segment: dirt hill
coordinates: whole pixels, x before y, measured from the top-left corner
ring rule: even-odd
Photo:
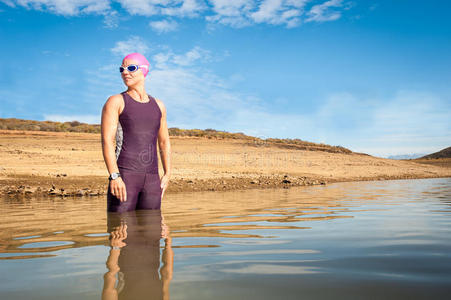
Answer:
[[[437,152],[427,155],[424,156],[417,159],[432,159],[447,158],[451,158],[451,147],[447,147],[449,148],[446,148]]]

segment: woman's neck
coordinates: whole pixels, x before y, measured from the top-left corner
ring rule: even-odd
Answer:
[[[138,85],[140,86],[129,86],[126,92],[135,99],[139,101],[146,102],[148,101],[148,96],[143,85]]]

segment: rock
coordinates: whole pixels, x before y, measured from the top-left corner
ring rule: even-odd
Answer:
[[[285,179],[281,182],[287,184],[291,183],[291,181],[286,179]]]
[[[29,194],[34,193],[36,192],[36,188],[34,187],[26,187],[24,191],[25,193]]]

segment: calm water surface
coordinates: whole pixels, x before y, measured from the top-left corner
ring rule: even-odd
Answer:
[[[451,178],[406,180],[342,183],[319,186],[281,189],[222,192],[202,192],[167,195],[161,211],[140,211],[124,214],[106,213],[106,198],[61,198],[21,199],[5,196],[0,202],[0,299],[324,299],[449,299],[451,292]],[[111,249],[111,244],[121,249]]]

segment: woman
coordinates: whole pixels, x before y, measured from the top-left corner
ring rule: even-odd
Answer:
[[[160,209],[161,201],[170,179],[170,155],[171,149],[166,118],[166,109],[163,102],[147,94],[145,90],[145,78],[149,71],[149,63],[145,57],[138,53],[133,53],[126,56],[123,60],[120,70],[123,81],[128,88],[125,92],[109,97],[103,108],[102,113],[101,127],[103,156],[110,176],[109,181],[107,199],[107,211],[123,212],[138,209]],[[160,179],[158,171],[157,140],[165,175]],[[113,147],[116,138],[116,149]]]

